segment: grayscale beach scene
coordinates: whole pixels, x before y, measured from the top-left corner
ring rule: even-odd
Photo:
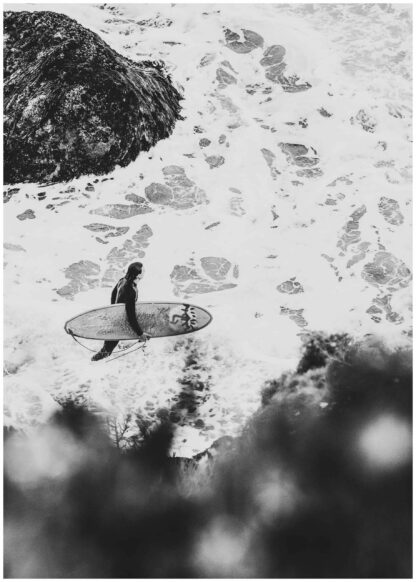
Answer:
[[[412,573],[412,8],[410,4],[271,4],[13,3],[4,5],[4,205],[4,561],[6,578],[404,578]],[[116,303],[126,303],[81,320],[77,327],[65,325],[78,315]],[[173,305],[169,307],[140,309],[140,303]],[[129,311],[135,303],[139,330]]]

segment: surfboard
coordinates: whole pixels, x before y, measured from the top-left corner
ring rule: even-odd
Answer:
[[[136,302],[136,315],[141,328],[153,338],[186,334],[200,330],[207,326],[212,320],[211,314],[203,308],[186,303],[168,302]],[[87,311],[74,317],[66,322],[64,327],[67,333],[81,338],[103,340],[135,340],[138,336],[129,325],[124,304],[116,304]]]

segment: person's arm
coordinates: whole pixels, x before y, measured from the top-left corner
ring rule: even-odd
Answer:
[[[111,298],[111,304],[115,304],[116,303],[117,291],[117,284],[116,284],[112,291]]]
[[[135,306],[135,298],[136,300],[135,294],[132,289],[132,292],[128,294],[127,300],[125,304],[126,304],[126,308],[127,318],[130,325],[134,332],[138,334],[138,336],[142,336],[143,332],[137,320]]]

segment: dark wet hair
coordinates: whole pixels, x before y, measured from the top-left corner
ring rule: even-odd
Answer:
[[[135,279],[137,275],[141,274],[143,266],[144,265],[140,262],[135,262],[130,264],[127,270],[126,275],[126,279],[130,280],[134,280]]]

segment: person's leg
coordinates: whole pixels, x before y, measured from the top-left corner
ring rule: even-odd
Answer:
[[[110,356],[113,351],[117,345],[119,341],[105,341],[103,346],[99,352],[92,357],[92,361],[96,361],[104,358]]]

